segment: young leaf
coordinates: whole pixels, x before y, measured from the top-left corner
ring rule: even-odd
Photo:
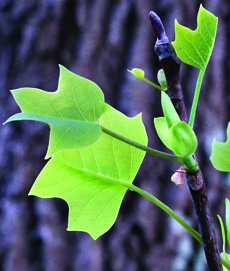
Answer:
[[[72,73],[62,66],[60,66],[60,75],[58,89],[57,91],[52,93],[32,88],[24,88],[13,90],[12,93],[23,113],[17,114],[8,119],[6,123],[11,121],[20,120],[33,120],[47,123],[51,126],[50,140],[46,158],[48,158],[55,153],[66,149],[70,149],[90,145],[99,139],[101,135],[101,129],[97,122],[103,111],[104,96],[99,87],[91,81]]]
[[[157,74],[157,78],[159,83],[161,86],[163,90],[167,90],[167,84],[165,74],[163,69],[160,69]]]
[[[132,70],[128,70],[128,72],[129,72],[136,77],[141,80],[160,90],[163,91],[164,91],[164,89],[157,85],[152,82],[144,77],[145,73],[144,70],[137,68],[133,68]]]
[[[187,123],[183,122],[180,122],[174,125],[173,125],[169,131],[169,139],[171,148],[175,154],[181,157],[187,157],[193,154],[195,151],[197,147],[197,139],[195,134],[193,130]]]
[[[197,22],[197,29],[194,31],[179,24],[176,19],[175,24],[175,40],[172,44],[175,50],[178,57],[184,62],[200,69],[204,69],[207,65],[213,49],[216,33],[217,28],[218,18],[211,13],[205,9],[200,5]]]
[[[38,177],[29,194],[45,198],[56,197],[64,199],[69,204],[69,217],[68,230],[82,231],[88,232],[94,240],[107,231],[112,226],[116,219],[122,199],[127,189],[122,184],[122,182],[132,183],[143,159],[145,153],[108,135],[103,133],[100,139],[93,145],[83,148],[75,150],[64,151],[57,154],[49,161]],[[140,115],[131,119],[122,114],[106,104],[106,109],[100,119],[100,124],[107,128],[128,138],[137,141],[142,144],[147,144],[147,135]]]
[[[227,140],[225,143],[221,143],[217,142],[214,140],[212,147],[212,153],[210,159],[213,165],[217,170],[226,172],[230,172],[230,123],[228,124],[227,133]]]
[[[226,217],[225,215],[226,219],[226,224],[227,238],[229,246],[230,246],[230,202],[227,198],[225,202],[226,206]]]
[[[225,230],[224,225],[222,219],[218,214],[217,216],[218,218],[221,226],[221,230],[223,242],[223,252],[225,256],[226,260],[227,260],[225,248],[226,240]]]
[[[175,124],[181,121],[169,97],[166,93],[162,92],[161,93],[161,100],[163,112],[168,125],[168,128],[170,128]]]
[[[171,149],[171,147],[169,139],[169,130],[166,119],[165,117],[157,117],[159,118],[154,118],[154,124],[158,135],[164,145],[169,149]]]

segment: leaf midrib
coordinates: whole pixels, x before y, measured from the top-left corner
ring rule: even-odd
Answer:
[[[130,183],[126,181],[121,179],[117,179],[109,176],[104,175],[98,172],[98,173],[93,172],[89,170],[78,168],[65,163],[58,161],[54,161],[57,163],[61,165],[63,165],[67,167],[82,173],[88,174],[94,177],[101,178],[107,182],[114,183],[118,185],[126,186],[130,184]]]
[[[38,117],[45,120],[45,119],[49,118],[52,120],[50,121],[55,120],[65,121],[74,122],[80,122],[85,123],[96,124],[100,125],[96,122],[94,122],[86,120],[69,119],[68,118],[56,117],[36,114],[27,113],[21,112],[22,113],[18,113],[9,118],[5,123],[4,121],[4,124],[9,122],[12,121],[16,121],[17,119],[14,120],[14,117],[19,116],[23,116],[27,115],[33,117],[33,116]],[[48,124],[51,122],[45,121],[40,121]],[[40,120],[36,120],[31,118],[32,119],[27,119],[30,120],[38,121]],[[25,120],[27,120],[26,117]]]

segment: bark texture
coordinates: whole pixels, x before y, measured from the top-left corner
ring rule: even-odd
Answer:
[[[153,128],[153,118],[162,115],[160,104],[160,93],[149,86],[131,76],[126,70],[136,67],[144,69],[148,78],[156,82],[156,75],[160,65],[154,50],[155,39],[152,34],[148,16],[149,11],[153,10],[161,17],[170,40],[174,40],[174,18],[184,25],[196,29],[196,15],[201,1],[143,0],[22,0],[0,0],[0,122],[4,121],[11,115],[19,111],[8,90],[26,86],[41,88],[48,91],[56,91],[58,76],[58,64],[62,64],[74,72],[95,81],[102,89],[108,103],[130,116],[142,112],[149,138],[149,145],[165,151]],[[29,190],[45,163],[44,158],[48,141],[48,127],[39,123],[19,122],[0,127],[0,269],[6,271],[60,271],[140,271],[162,271],[207,270],[203,248],[178,225],[159,209],[138,195],[128,191],[122,204],[118,218],[111,230],[95,242],[85,233],[66,232],[68,212],[67,204],[59,199],[41,199],[27,196]],[[229,197],[230,185],[230,176],[214,170],[209,161],[212,139],[224,140],[227,124],[230,119],[230,2],[226,0],[202,1],[203,6],[219,17],[218,32],[213,54],[204,79],[195,126],[199,142],[197,158],[207,183],[207,191],[216,229],[220,235],[216,213],[223,215],[225,197]],[[134,183],[157,196],[185,218],[192,226],[197,227],[191,200],[186,186],[176,188],[170,181],[170,177],[179,166],[171,162],[147,155]],[[181,78],[186,106],[190,109],[197,76],[197,69],[182,65],[181,70]]]

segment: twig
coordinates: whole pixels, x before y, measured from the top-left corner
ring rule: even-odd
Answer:
[[[200,170],[195,173],[191,173],[187,172],[187,183],[193,203],[198,222],[208,266],[210,271],[223,271],[219,250],[217,244],[217,240],[213,224],[211,212],[209,206],[203,175]],[[178,114],[182,120],[187,122],[187,116],[180,80],[180,63],[167,37],[162,23],[159,17],[154,12],[150,12],[150,18],[155,36],[158,37],[154,48],[164,71],[166,78],[168,90],[167,91]]]

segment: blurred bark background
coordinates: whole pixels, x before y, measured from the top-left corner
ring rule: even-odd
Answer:
[[[153,118],[162,115],[160,104],[160,92],[129,74],[126,70],[136,67],[144,69],[148,78],[156,83],[156,75],[160,66],[153,49],[155,41],[148,16],[148,11],[153,10],[161,17],[170,40],[174,40],[174,19],[177,18],[180,23],[194,29],[196,28],[196,17],[200,1],[145,0],[0,0],[0,123],[19,110],[8,90],[27,86],[52,91],[56,90],[58,78],[58,64],[62,64],[72,71],[96,82],[104,91],[106,102],[130,116],[143,112],[143,118],[149,137],[149,145],[162,150],[166,150],[157,137],[153,124]],[[68,205],[60,199],[41,199],[27,195],[35,179],[45,164],[44,157],[47,147],[49,130],[47,125],[28,121],[12,123],[0,128],[0,269],[4,271],[160,271],[200,271],[207,270],[202,247],[175,222],[154,205],[133,192],[128,191],[125,196],[116,223],[105,235],[94,241],[86,233],[66,231],[68,214]],[[230,0],[201,1],[206,8],[219,17],[218,32],[213,54],[204,79],[195,127],[199,142],[198,159],[207,183],[208,193],[220,246],[222,246],[216,213],[224,215],[224,198],[230,195],[230,175],[215,171],[209,161],[212,139],[224,140],[227,124],[230,119]],[[177,188],[169,179],[179,165],[146,154],[144,162],[134,183],[158,197],[185,218],[193,227],[197,228],[191,200],[186,185]],[[198,70],[183,64],[181,77],[186,103],[189,109],[191,105]]]

